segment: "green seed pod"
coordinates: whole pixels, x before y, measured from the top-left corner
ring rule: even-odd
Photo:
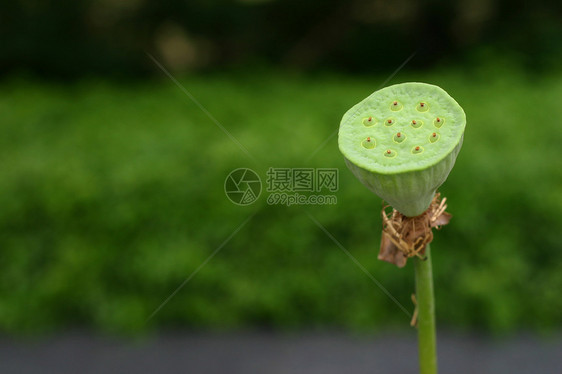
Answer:
[[[340,150],[345,157],[346,163],[355,176],[368,188],[404,215],[410,217],[422,214],[429,206],[438,187],[442,185],[451,171],[462,145],[466,119],[465,113],[458,103],[442,89],[434,85],[422,83],[403,83],[381,89],[375,92],[345,113],[340,124],[338,140]]]

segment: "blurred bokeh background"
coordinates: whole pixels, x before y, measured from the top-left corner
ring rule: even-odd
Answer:
[[[562,3],[543,0],[384,1],[242,0],[113,0],[51,1],[17,0],[0,3],[0,330],[11,335],[56,333],[78,327],[128,336],[160,329],[235,330],[244,329],[289,330],[310,329],[373,332],[408,328],[409,319],[307,215],[311,214],[405,307],[412,311],[413,266],[400,270],[376,259],[380,237],[380,199],[363,187],[346,168],[333,135],[344,112],[382,85],[420,80],[442,86],[464,107],[468,121],[463,149],[442,192],[448,199],[453,221],[435,236],[433,249],[438,325],[445,329],[503,334],[525,331],[550,334],[562,328],[562,151]],[[336,206],[268,206],[264,195],[247,208],[233,205],[224,194],[224,181],[231,169],[249,166],[265,181],[268,167],[337,167],[341,174]],[[150,57],[162,65],[211,115],[248,150],[249,158]],[[251,215],[251,219],[147,322],[148,317]]]

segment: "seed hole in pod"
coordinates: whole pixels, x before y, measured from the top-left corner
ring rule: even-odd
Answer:
[[[368,149],[372,149],[376,147],[376,142],[374,138],[372,137],[367,137],[367,138],[363,140],[361,144],[364,148]]]
[[[440,135],[438,133],[434,132],[430,135],[429,140],[431,143],[435,143],[438,139],[439,141]]]
[[[370,116],[365,118],[364,118],[362,122],[364,126],[369,127],[375,125],[377,121],[376,120],[374,117]]]
[[[439,128],[444,124],[445,120],[443,117],[436,117],[433,122],[435,127]]]
[[[388,150],[385,150],[383,154],[384,154],[385,157],[392,158],[396,157],[397,153],[396,151],[391,149],[386,149]]]
[[[402,109],[403,108],[403,104],[400,102],[395,100],[391,103],[390,108],[393,111],[398,111]]]
[[[412,154],[419,154],[423,152],[424,151],[423,147],[419,146],[416,146],[412,148]]]
[[[419,102],[417,106],[416,107],[417,111],[421,112],[425,112],[429,110],[429,106],[427,102]]]
[[[395,120],[396,119],[390,118],[388,119],[384,122],[386,126],[389,126],[387,127],[394,125],[395,121]]]
[[[404,141],[406,137],[404,133],[400,132],[399,132],[394,135],[393,139],[396,143],[400,143]]]
[[[414,128],[419,128],[423,125],[423,121],[419,120],[412,120],[411,122],[411,126]]]

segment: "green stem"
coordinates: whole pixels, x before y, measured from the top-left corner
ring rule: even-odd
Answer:
[[[435,311],[432,270],[430,251],[430,247],[428,244],[425,251],[426,259],[415,258],[415,272],[416,296],[418,311],[417,321],[420,374],[437,374],[437,368],[436,342],[435,321]]]

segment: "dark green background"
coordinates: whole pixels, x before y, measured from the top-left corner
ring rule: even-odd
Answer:
[[[408,326],[409,318],[319,229],[306,212],[313,216],[410,311],[414,268],[398,269],[376,259],[380,237],[380,199],[363,187],[346,168],[333,136],[319,152],[310,157],[338,126],[343,112],[378,88],[407,57],[416,54],[387,84],[419,80],[442,86],[464,107],[468,120],[463,149],[442,192],[448,199],[453,221],[435,236],[433,247],[438,322],[444,327],[504,332],[527,330],[553,331],[562,327],[562,246],[559,233],[562,226],[562,104],[562,37],[559,6],[543,2],[470,1],[456,2],[346,2],[280,1],[48,2],[18,1],[1,4],[0,164],[0,328],[13,334],[82,327],[129,333],[156,328],[346,328],[368,331]],[[338,205],[297,207],[268,206],[265,191],[256,203],[245,208],[234,205],[224,196],[223,183],[231,169],[250,166],[265,181],[268,167],[319,167],[340,168]],[[152,53],[257,160],[250,159],[144,53]],[[254,217],[150,320],[145,320],[249,215]]]

